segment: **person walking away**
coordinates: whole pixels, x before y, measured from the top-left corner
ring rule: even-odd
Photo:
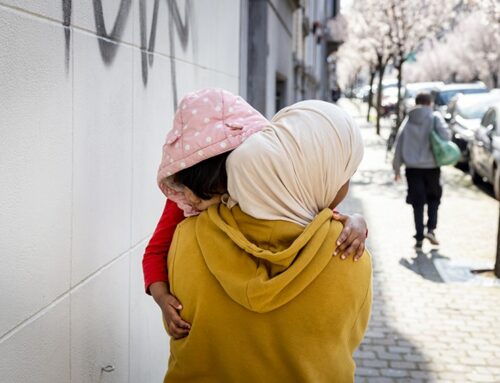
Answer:
[[[416,232],[415,236],[416,241],[415,248],[420,250],[425,237],[434,245],[439,245],[435,232],[437,226],[438,212],[442,194],[442,188],[440,180],[440,168],[436,163],[431,147],[430,135],[433,129],[445,140],[450,141],[451,133],[439,112],[433,112],[432,105],[432,98],[430,93],[424,92],[416,95],[416,107],[409,112],[403,123],[396,141],[396,146],[393,161],[393,166],[396,182],[400,181],[400,171],[401,165],[405,165],[405,171],[408,187],[406,202],[412,205]],[[427,230],[424,235],[424,210],[427,204]]]

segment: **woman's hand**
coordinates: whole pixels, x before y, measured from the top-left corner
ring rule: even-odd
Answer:
[[[190,324],[182,319],[179,313],[182,308],[182,306],[175,296],[171,295],[166,282],[155,282],[150,285],[150,291],[154,299],[161,309],[167,326],[166,327],[168,334],[175,339],[179,339],[188,335],[191,327]]]
[[[341,259],[345,259],[352,254],[355,262],[362,256],[365,249],[365,243],[368,231],[366,222],[362,216],[358,214],[350,215],[344,215],[335,211],[334,210],[333,215],[334,219],[341,222],[344,226],[344,227],[337,240],[337,247],[334,253],[334,256],[340,254]]]

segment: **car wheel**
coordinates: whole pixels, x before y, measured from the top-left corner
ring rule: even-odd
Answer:
[[[474,184],[478,184],[481,183],[482,179],[479,175],[475,169],[474,164],[471,157],[469,157],[468,168],[468,170]]]
[[[495,171],[493,183],[494,193],[495,198],[500,201],[500,168],[497,167]]]

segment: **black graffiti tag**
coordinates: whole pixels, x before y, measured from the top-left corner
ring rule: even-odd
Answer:
[[[108,34],[105,25],[102,6],[102,0],[93,0],[94,18],[95,20],[97,36],[102,37],[98,40],[101,57],[105,63],[109,65],[113,62],[115,56],[119,45],[112,42],[119,40],[122,36],[131,6],[131,0],[121,0],[119,10],[112,31]]]
[[[169,11],[168,26],[169,24],[170,65],[172,84],[176,84],[175,44],[175,32],[179,38],[183,51],[187,48],[189,37],[189,23],[190,1],[185,1],[184,22],[182,21],[176,1],[172,0],[166,0]],[[152,67],[154,60],[154,51],[156,40],[156,35],[160,0],[154,0],[151,28],[148,41],[147,37],[146,0],[141,0],[139,7],[140,33],[141,41],[141,63],[143,84],[146,85],[148,80],[148,67]],[[177,92],[177,87],[173,86],[173,92],[174,108],[177,104],[178,97]]]
[[[122,0],[112,29],[109,33],[104,20],[102,0],[93,0],[93,9],[100,54],[103,61],[106,65],[112,65],[120,45],[115,43],[122,38],[132,3],[131,0]],[[179,39],[181,47],[185,52],[189,39],[189,26],[190,0],[185,0],[184,21],[182,20],[176,0],[166,0],[169,12],[168,20],[169,30],[171,80],[173,93],[174,108],[177,104],[176,68],[175,61],[175,34]],[[154,0],[151,27],[148,40],[147,33],[147,4],[150,0],[139,0],[139,12],[141,63],[143,84],[147,87],[148,77],[148,70],[153,66],[160,0]],[[72,0],[62,0],[63,20],[65,39],[65,48],[66,70],[69,70],[71,35]]]

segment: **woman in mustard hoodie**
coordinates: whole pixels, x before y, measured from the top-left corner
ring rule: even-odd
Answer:
[[[284,109],[275,116],[269,126],[251,136],[235,151],[220,161],[226,162],[229,198],[225,204],[213,205],[198,216],[186,219],[177,228],[168,258],[169,281],[172,293],[183,303],[182,315],[192,326],[188,337],[171,341],[169,365],[164,382],[353,382],[355,366],[352,355],[362,338],[367,326],[371,303],[371,259],[367,253],[355,264],[343,262],[337,257],[332,257],[342,225],[333,219],[331,210],[346,196],[350,179],[361,161],[363,149],[360,133],[353,121],[342,109],[323,101],[304,101]],[[190,174],[182,174],[177,180],[188,179]],[[198,171],[195,165],[183,172]]]

